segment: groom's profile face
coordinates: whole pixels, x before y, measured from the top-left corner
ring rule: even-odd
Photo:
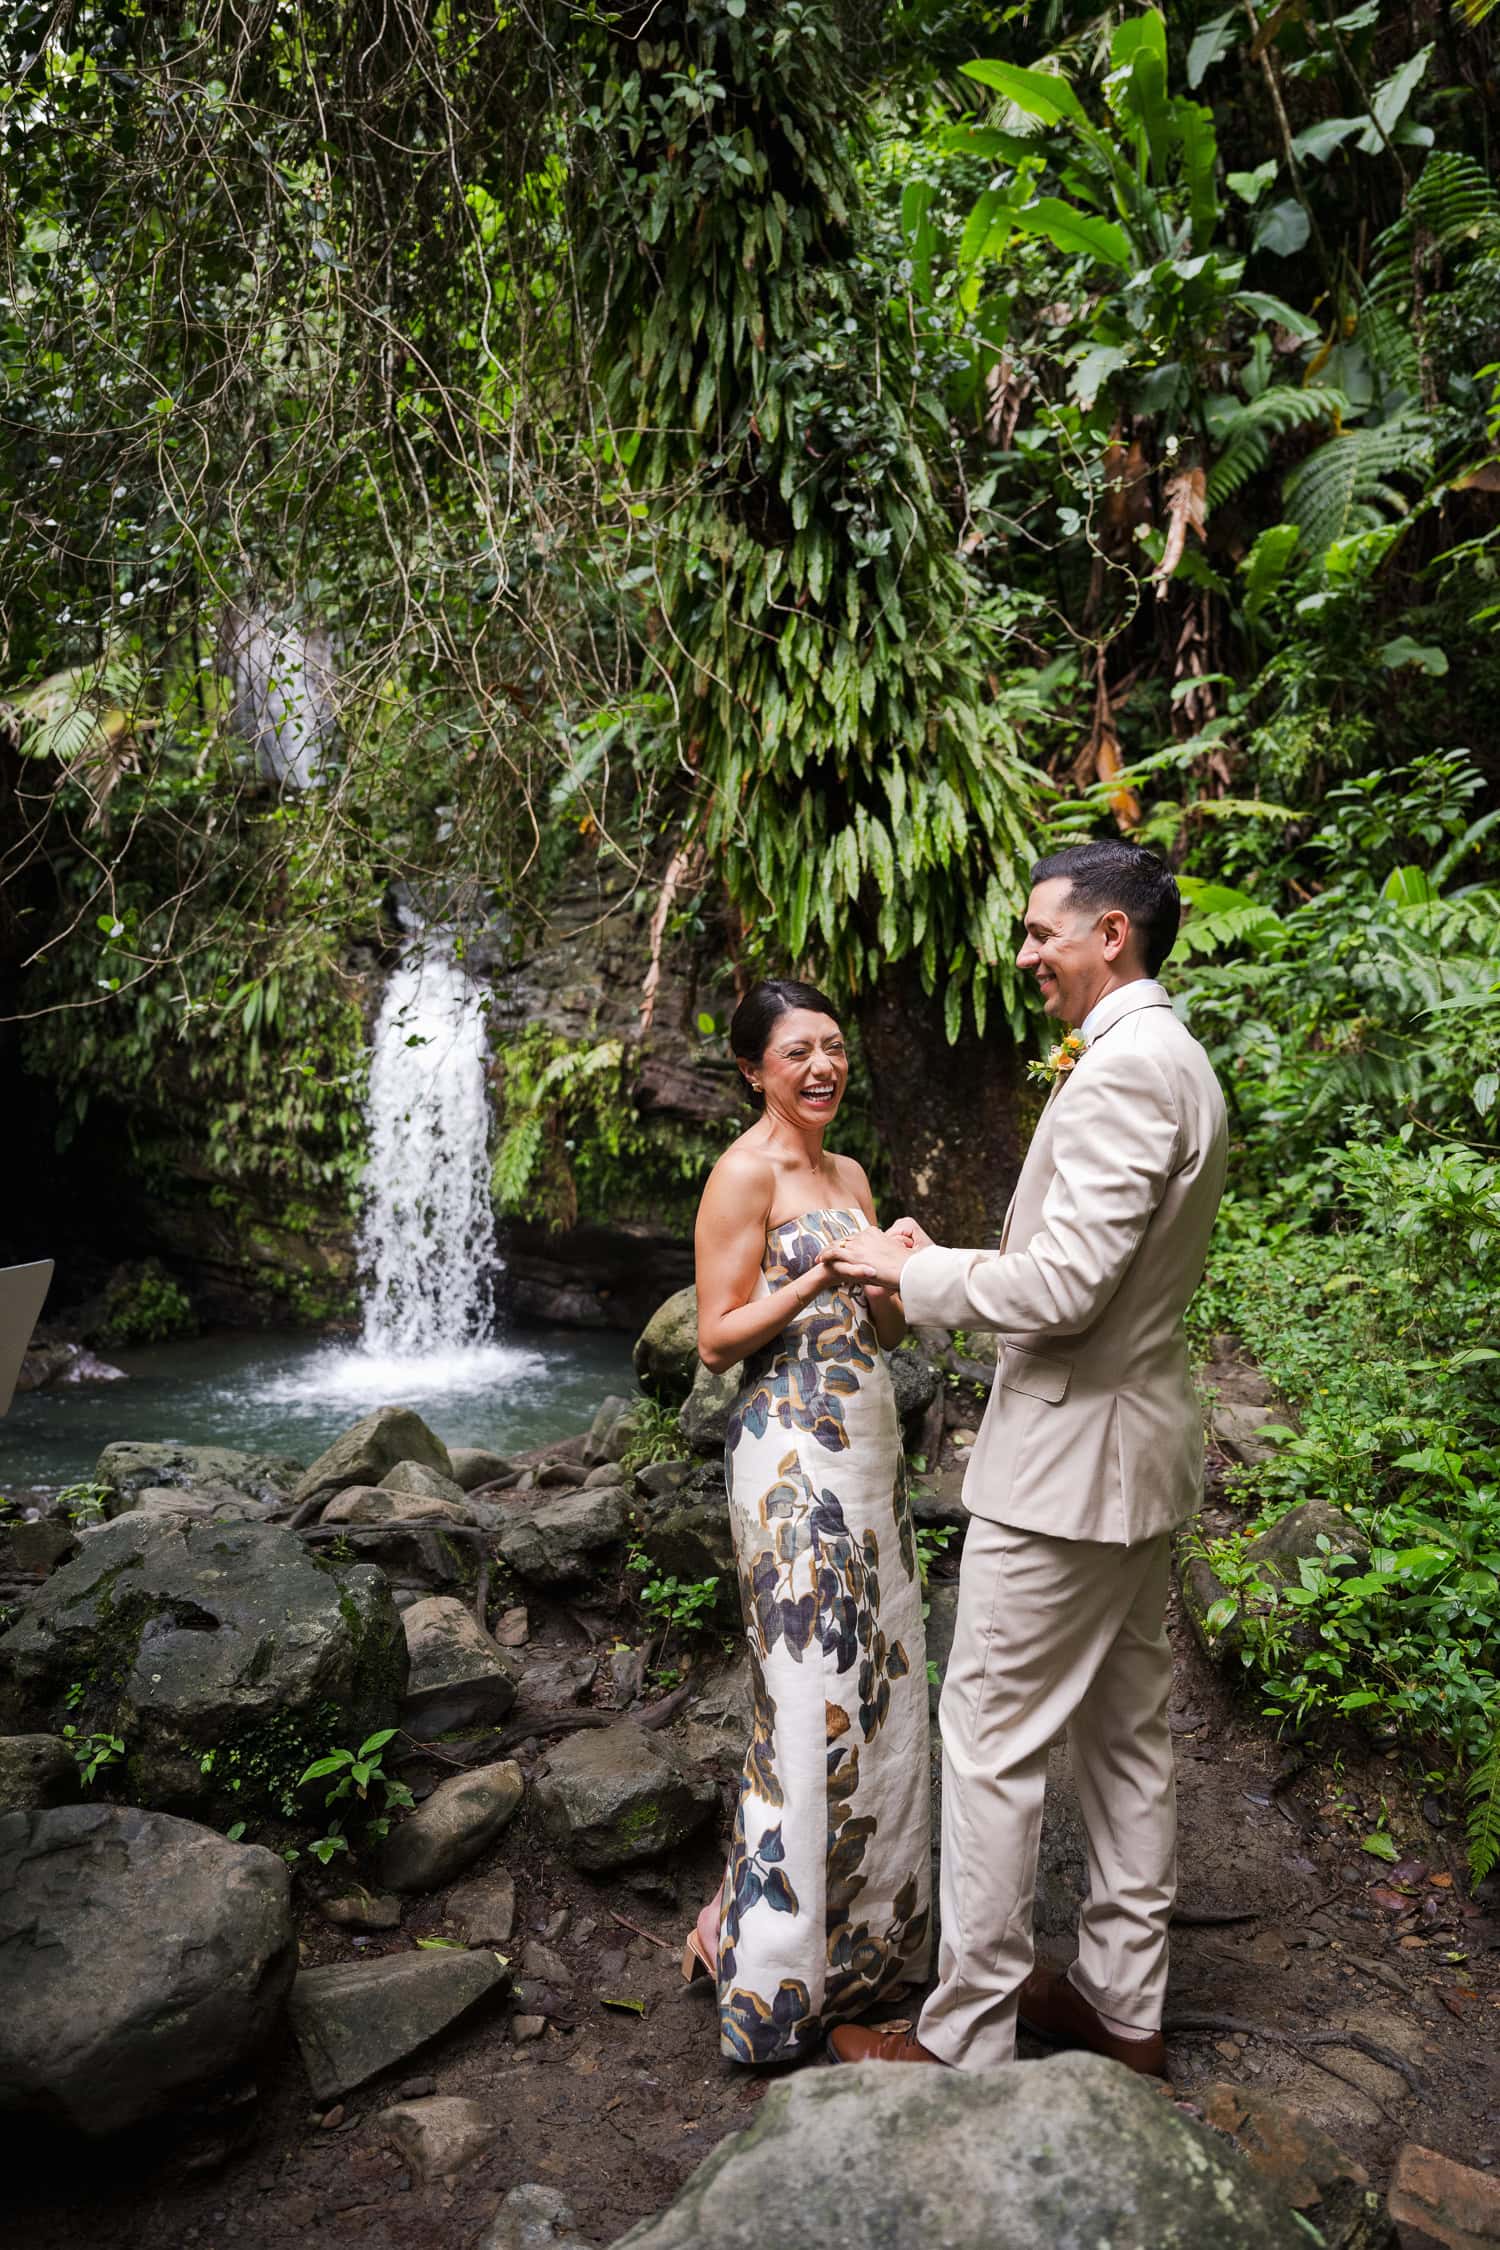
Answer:
[[[1073,902],[1071,885],[1065,876],[1049,878],[1032,889],[1024,920],[1026,936],[1017,956],[1017,966],[1035,975],[1046,1015],[1060,1022],[1075,1025],[1081,1022],[1108,981],[1112,964],[1119,952],[1118,934],[1109,929],[1123,918],[1117,914],[1098,916]]]

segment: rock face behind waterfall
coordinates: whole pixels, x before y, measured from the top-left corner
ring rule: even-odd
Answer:
[[[975,2074],[934,2067],[869,2065],[806,2073],[768,2093],[750,2130],[728,2141],[695,2173],[669,2210],[624,2235],[617,2250],[763,2250],[767,2212],[794,2209],[797,2232],[810,2243],[837,2243],[840,2250],[889,2250],[890,2245],[941,2245],[948,2250],[1047,2250],[1095,2244],[1121,2250],[1306,2250],[1309,2235],[1231,2146],[1186,2118],[1142,2079],[1101,2058],[1074,2053],[1045,2062]]]
[[[318,1752],[395,1723],[409,1664],[400,1620],[382,1572],[365,1566],[342,1571],[313,1556],[293,1533],[276,1527],[171,1521],[131,1512],[89,1534],[77,1558],[52,1574],[18,1625],[0,1640],[0,1717],[19,1730],[37,1722],[56,1732],[66,1723],[117,1733],[126,1744],[128,1788],[136,1803],[176,1810],[214,1808],[230,1820],[250,1809],[245,1785],[284,1790]]]

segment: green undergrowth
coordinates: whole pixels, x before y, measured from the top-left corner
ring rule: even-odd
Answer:
[[[1231,1199],[1194,1315],[1203,1335],[1231,1330],[1263,1370],[1296,1425],[1279,1427],[1273,1458],[1230,1475],[1230,1496],[1245,1510],[1245,1523],[1206,1551],[1229,1595],[1209,1616],[1215,1631],[1238,1622],[1241,1661],[1262,1691],[1265,1713],[1294,1730],[1346,1715],[1421,1756],[1430,1783],[1467,1791],[1472,1865],[1477,1877],[1493,1865],[1500,1836],[1494,1785],[1500,1717],[1500,1352],[1493,1341],[1500,1290],[1500,1166],[1449,1142],[1424,1146],[1410,1127],[1382,1141],[1354,1141],[1331,1160],[1342,1198],[1340,1222],[1324,1231]],[[1300,1563],[1297,1581],[1276,1585],[1244,1559],[1250,1540],[1294,1506],[1313,1499],[1343,1511],[1369,1544],[1364,1568],[1327,1553]]]
[[[741,1122],[733,1119],[717,1127],[693,1125],[679,1118],[641,1114],[630,1091],[637,1061],[618,1037],[576,1044],[542,1026],[530,1026],[496,1056],[501,1130],[492,1167],[491,1196],[498,1214],[540,1221],[557,1230],[585,1219],[652,1219],[683,1232],[690,1230],[703,1179]]]

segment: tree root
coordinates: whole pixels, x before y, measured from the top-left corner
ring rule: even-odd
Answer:
[[[1167,2016],[1162,2027],[1166,2036],[1199,2033],[1221,2033],[1286,2044],[1328,2073],[1374,2102],[1391,2123],[1400,2123],[1372,2092],[1321,2058],[1314,2050],[1327,2046],[1349,2047],[1402,2076],[1416,2099],[1431,2102],[1425,2084],[1409,2064],[1395,2052],[1353,2030],[1293,2033],[1265,2024],[1226,2015],[1188,2012]]]

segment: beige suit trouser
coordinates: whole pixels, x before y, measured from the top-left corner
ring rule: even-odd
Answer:
[[[1142,2032],[1160,2028],[1167,1975],[1169,1922],[1176,1885],[1176,1822],[1172,1745],[1167,1719],[1172,1660],[1165,1625],[1170,1563],[1168,1534],[1131,1546],[1059,1539],[974,1517],[966,1532],[954,1646],[940,1706],[943,1774],[939,1983],[922,2010],[917,2036],[944,2061],[978,2070],[1013,2060],[1018,1991],[1033,1964],[1033,1904],[1049,1745],[1066,1730],[1089,1850],[1090,1884],[1071,1981],[1098,2010]]]

